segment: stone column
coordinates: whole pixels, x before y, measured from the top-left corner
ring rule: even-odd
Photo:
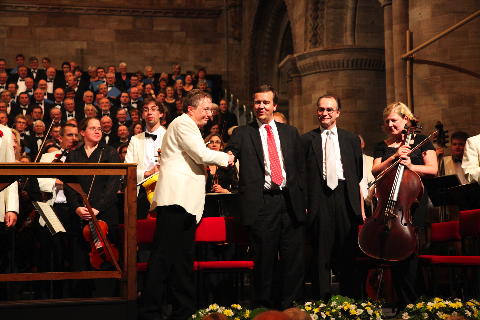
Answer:
[[[289,95],[291,124],[299,128],[300,132],[306,132],[318,126],[318,121],[315,113],[317,99],[322,95],[329,93],[337,94],[341,98],[343,107],[339,121],[339,126],[356,133],[362,134],[371,145],[382,138],[380,127],[382,122],[382,111],[385,105],[385,80],[383,50],[372,48],[339,48],[337,49],[317,49],[290,56],[283,61],[279,68],[286,68],[290,78],[289,83]]]
[[[384,33],[385,55],[385,62],[386,96],[386,100],[387,104],[395,100],[395,92],[394,69],[393,45],[392,24],[392,0],[379,0],[379,1],[383,8],[384,12]]]
[[[395,92],[395,100],[405,102],[407,101],[406,92],[406,72],[405,61],[400,58],[406,51],[406,32],[408,29],[408,0],[394,0],[391,6],[392,28],[393,54],[394,82]]]

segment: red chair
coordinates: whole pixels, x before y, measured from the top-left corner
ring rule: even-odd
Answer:
[[[460,221],[452,221],[432,224],[431,233],[431,239],[432,243],[452,243],[454,247],[454,254],[450,255],[420,255],[419,258],[424,266],[424,271],[430,270],[431,277],[429,277],[425,271],[424,274],[427,281],[433,284],[430,293],[434,295],[437,290],[439,283],[435,278],[436,269],[447,268],[449,273],[449,279],[450,295],[454,292],[454,286],[457,285],[457,291],[461,292],[462,297],[465,297],[465,290],[472,281],[468,279],[476,278],[473,272],[469,277],[469,272],[480,266],[480,256],[474,256],[462,255],[461,244],[463,235],[462,232],[470,229],[464,225],[465,221],[460,218]],[[479,289],[474,284],[472,294]],[[459,268],[461,272],[452,272]]]
[[[460,232],[462,236],[463,242],[463,250],[464,254],[471,255],[480,255],[480,209],[476,210],[472,210],[460,211],[459,215],[460,227]]]
[[[204,273],[232,273],[234,278],[234,286],[238,289],[237,294],[240,293],[244,285],[243,277],[246,272],[250,273],[254,268],[254,261],[245,259],[245,255],[238,259],[239,249],[247,247],[248,243],[245,231],[236,222],[233,217],[204,217],[201,221],[197,228],[195,236],[197,261],[194,262],[194,269],[197,275],[197,294],[198,300],[202,296],[200,290],[206,290],[202,275]],[[213,246],[223,246],[226,245],[234,245],[235,247],[227,259],[207,260],[205,258],[211,250]]]
[[[150,244],[153,243],[154,236],[156,225],[156,219],[149,218],[137,220],[136,230],[137,236],[137,260],[136,267],[138,275],[138,292],[142,292],[143,286],[145,279],[145,273],[148,268],[148,262],[144,262],[147,260],[150,249]],[[123,232],[124,227],[121,223],[120,228]]]

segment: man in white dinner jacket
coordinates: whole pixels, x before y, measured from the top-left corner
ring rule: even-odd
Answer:
[[[18,185],[16,181],[9,186],[0,192],[0,244],[1,242],[0,250],[0,266],[7,266],[9,254],[8,253],[11,247],[10,240],[11,242],[11,233],[17,221],[17,215],[19,211]],[[13,135],[11,129],[3,125],[0,125],[0,163],[5,162],[15,162]],[[0,269],[0,273],[7,271]]]
[[[158,172],[158,160],[159,154],[158,152],[161,147],[163,137],[166,131],[164,127],[159,123],[164,114],[164,109],[162,105],[157,105],[154,99],[148,97],[144,99],[144,103],[142,109],[142,117],[145,121],[146,125],[146,131],[133,136],[130,141],[127,149],[127,153],[125,157],[125,163],[137,163],[137,184],[146,178]],[[137,189],[138,198],[137,201],[137,218],[141,219],[146,217],[147,212],[150,206],[144,188]]]
[[[201,135],[200,130],[212,116],[210,108],[212,103],[210,94],[195,89],[189,92],[183,102],[184,114],[176,118],[169,126],[164,136],[161,149],[162,152],[159,165],[159,175],[152,204],[157,210],[157,223],[154,244],[149,261],[149,268],[147,272],[145,290],[143,294],[143,304],[140,311],[140,319],[155,319],[159,317],[161,308],[164,302],[166,287],[170,288],[173,310],[169,319],[185,320],[195,312],[195,293],[193,271],[193,248],[196,225],[200,220],[203,212],[205,197],[205,185],[206,181],[205,166],[212,164],[222,166],[233,165],[234,157],[225,153],[211,150],[206,147]]]
[[[18,186],[17,182],[14,182],[0,193],[0,222],[4,223],[5,227],[12,227],[16,224],[18,211],[19,211]],[[3,125],[0,125],[0,162],[15,162],[15,159],[13,143],[13,135],[11,129]]]
[[[476,182],[480,183],[480,133],[478,135],[468,138],[466,142],[465,149],[462,162],[462,169],[463,167],[468,182],[473,183],[471,182]]]

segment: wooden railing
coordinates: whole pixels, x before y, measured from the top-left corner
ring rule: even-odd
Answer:
[[[121,271],[97,271],[61,272],[17,273],[0,274],[0,282],[34,281],[43,280],[88,279],[112,278],[120,280],[121,284],[120,297],[129,301],[134,301],[137,297],[136,260],[136,249],[137,245],[136,238],[136,164],[128,164],[120,163],[116,164],[102,163],[98,164],[62,163],[36,163],[28,164],[6,163],[0,163],[0,182],[10,182],[14,177],[18,178],[26,176],[37,177],[55,177],[62,180],[62,176],[103,175],[121,175],[125,176],[126,185],[124,203],[124,221],[125,225],[124,232],[123,263]]]

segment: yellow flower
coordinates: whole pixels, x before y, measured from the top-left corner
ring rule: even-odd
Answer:
[[[357,314],[356,310],[352,309],[349,310],[351,311],[349,311],[351,315],[356,315]]]
[[[424,303],[422,302],[420,302],[416,304],[417,309],[418,308],[422,308],[424,305]]]
[[[314,309],[313,310],[313,311],[315,314],[319,312],[320,310],[320,308],[318,307]]]
[[[223,314],[230,317],[234,315],[233,311],[231,309],[227,309],[225,310],[224,310]]]
[[[250,314],[250,310],[246,310],[245,314],[245,318],[249,318]]]
[[[216,310],[220,307],[216,304],[211,304],[213,305],[209,305],[208,310],[212,311],[210,310]]]
[[[308,306],[305,306],[305,310],[308,311],[312,310],[312,307]]]

